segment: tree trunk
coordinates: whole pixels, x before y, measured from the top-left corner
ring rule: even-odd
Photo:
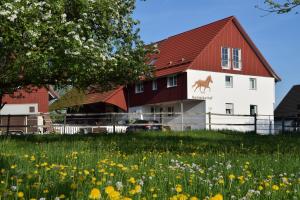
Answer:
[[[3,102],[4,93],[3,95],[2,91],[0,91],[0,112],[4,106],[5,106],[6,102]]]

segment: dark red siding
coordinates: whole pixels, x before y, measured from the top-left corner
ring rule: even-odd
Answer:
[[[28,93],[22,90],[15,92],[13,96],[15,97],[8,96],[10,95],[5,95],[3,99],[3,102],[5,102],[8,104],[24,104],[37,103],[38,105],[38,112],[44,113],[48,112],[48,102],[49,97],[48,94],[48,90],[45,88],[41,88],[37,90],[34,90],[30,93]]]
[[[135,91],[135,86],[133,85],[128,87],[129,95],[129,96],[127,100],[130,107],[143,105],[150,104],[160,103],[172,101],[183,100],[187,98],[187,74],[185,73],[181,73],[177,75],[177,87],[167,88],[167,77],[163,77],[158,79],[157,78],[158,90],[154,91],[152,89],[152,81],[148,81],[144,82],[144,91],[145,92],[136,94]]]
[[[273,77],[273,76],[256,54],[256,52],[251,47],[239,30],[235,24],[232,21],[226,25],[223,29],[211,42],[200,54],[193,62],[190,68],[192,69],[196,69],[208,71],[228,73],[250,75],[256,76]],[[240,71],[234,70],[230,70],[222,69],[221,64],[221,46],[225,47],[236,48],[241,48],[242,52],[242,70]]]

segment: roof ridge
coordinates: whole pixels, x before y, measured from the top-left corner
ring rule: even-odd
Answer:
[[[203,28],[207,26],[209,26],[216,23],[220,23],[218,22],[229,20],[227,21],[234,19],[232,18],[236,18],[234,16],[231,16],[215,21],[209,23],[195,28],[179,33],[174,35],[172,35],[164,39],[160,40],[156,42],[150,43],[153,44],[160,43],[171,38],[176,37],[183,34],[197,30]]]

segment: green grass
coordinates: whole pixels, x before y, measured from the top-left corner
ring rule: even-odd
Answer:
[[[113,199],[114,194],[118,200],[127,197],[133,199],[180,199],[196,197],[200,199],[209,199],[217,194],[221,194],[226,199],[240,199],[244,197],[248,199],[300,199],[300,136],[295,135],[277,136],[261,136],[228,132],[204,132],[166,133],[147,133],[124,135],[85,135],[63,136],[59,135],[0,137],[0,199],[38,199],[42,198],[51,199],[58,197],[62,199],[88,199],[92,188],[100,189],[102,199]],[[114,192],[104,192],[108,186],[114,186]]]

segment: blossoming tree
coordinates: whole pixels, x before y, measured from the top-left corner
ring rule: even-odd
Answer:
[[[145,63],[147,51],[139,36],[136,26],[138,22],[131,17],[135,6],[135,0],[17,0],[0,0],[0,7],[0,110],[3,106],[2,95],[11,93],[19,88],[30,88],[34,86],[52,85],[59,86],[72,86],[80,88],[85,88],[92,85],[100,85],[102,90],[106,90],[118,85],[122,85],[138,79],[142,76],[149,75],[150,69]]]

